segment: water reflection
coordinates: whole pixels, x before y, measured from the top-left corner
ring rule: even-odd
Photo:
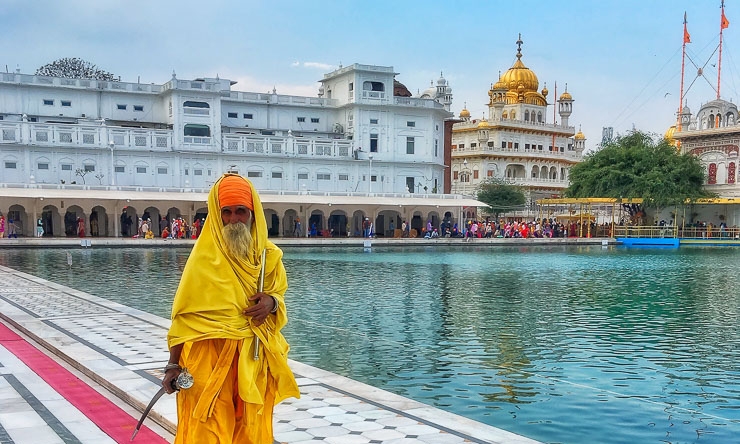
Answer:
[[[285,260],[290,286],[286,297],[291,319],[286,331],[293,358],[545,442],[598,443],[732,442],[740,433],[740,307],[739,249],[639,250],[559,247],[555,248],[467,249],[375,249],[369,254],[349,249],[286,249]],[[65,250],[0,251],[0,263],[164,317],[168,316],[175,287],[190,251],[184,249],[73,250],[73,266],[67,267]]]

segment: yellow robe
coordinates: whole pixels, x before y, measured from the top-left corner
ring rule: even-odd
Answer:
[[[267,239],[267,227],[260,199],[253,186],[254,218],[252,225],[253,248],[245,261],[228,254],[223,240],[218,193],[219,180],[213,187],[208,198],[209,216],[185,266],[172,308],[172,325],[168,334],[169,347],[184,344],[180,365],[187,368],[194,375],[195,385],[178,393],[178,427],[176,443],[227,443],[272,444],[272,406],[289,397],[300,397],[297,383],[287,363],[288,344],[280,331],[288,323],[283,294],[287,289],[287,280],[282,261],[282,251]],[[266,250],[264,292],[277,298],[279,307],[277,314],[269,315],[263,324],[257,327],[241,313],[257,290],[262,249]],[[260,337],[260,352],[258,361],[253,359],[254,337]]]

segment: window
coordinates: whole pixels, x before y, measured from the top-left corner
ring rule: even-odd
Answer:
[[[189,175],[189,169],[187,168],[184,169],[184,174],[185,176]]]
[[[61,106],[64,107],[71,107],[71,101],[67,100],[62,100],[61,102]]]
[[[301,123],[305,122],[305,117],[297,117],[297,122]]]
[[[195,101],[186,101],[183,103],[183,107],[198,108],[203,108],[207,109],[210,108],[209,104],[205,102]]]
[[[473,177],[474,179],[478,179],[479,177],[479,170],[473,170]]]
[[[166,175],[168,172],[168,168],[166,167],[158,167],[157,170],[157,174],[159,174]]]
[[[506,147],[506,141],[502,141],[501,144],[501,148],[505,149]]]
[[[52,106],[54,105],[54,100],[52,99],[43,99],[43,105]]]
[[[228,118],[238,118],[238,113],[234,112],[228,112]]]
[[[117,109],[120,110],[125,110],[127,109],[127,105],[125,104],[117,104]]]
[[[370,152],[378,152],[378,134],[371,134],[370,137]]]
[[[508,142],[508,149],[512,149],[513,147],[513,142]]]
[[[61,170],[64,171],[72,171],[72,164],[62,164],[61,166]]]
[[[528,151],[530,148],[530,144],[525,144],[525,151]]]
[[[353,82],[350,82],[349,85],[349,91],[352,92],[353,90],[353,86],[354,88]]]
[[[4,116],[2,115],[0,115],[0,120],[3,120]]]
[[[367,81],[363,82],[363,90],[366,91],[372,91],[381,92],[385,91],[384,85],[382,82],[370,81]]]
[[[514,149],[517,150],[519,149],[519,144],[520,143],[516,142],[514,144]]]
[[[282,179],[283,176],[282,172],[272,172],[271,175],[272,178],[275,179]]]
[[[253,114],[249,113],[245,113],[244,115],[243,113],[243,118],[245,119],[249,119],[249,120],[253,119]]]
[[[407,137],[406,140],[406,150],[407,154],[414,154],[414,147],[415,143],[414,141],[414,137]]]
[[[378,119],[372,119],[371,117],[370,122],[370,124],[378,124]]]
[[[85,172],[93,172],[95,171],[95,167],[94,165],[86,164],[83,169],[84,169]]]
[[[134,105],[133,107],[135,112],[143,112],[144,110],[144,109],[143,105]]]
[[[439,154],[438,153],[438,141],[436,138],[434,141],[434,155],[436,158]]]
[[[474,142],[470,144],[470,148],[475,148],[477,147],[477,143]]]
[[[319,123],[319,118],[311,118],[311,123]]]
[[[205,137],[210,137],[210,127],[206,125],[192,124],[186,124],[184,127],[184,136]]]
[[[116,174],[117,173],[124,173],[125,171],[125,167],[123,166],[115,166],[114,170]]]
[[[539,151],[542,151],[543,149],[543,145],[539,145],[537,146]]]
[[[414,177],[406,177],[406,184],[407,192],[412,193],[414,193],[415,186],[415,182]]]
[[[350,179],[348,179],[348,174],[339,174],[338,176],[338,180],[342,181],[346,181]]]
[[[147,172],[147,168],[146,167],[138,166],[136,168],[136,173],[139,174],[144,174]]]
[[[196,176],[202,176],[203,174],[203,170],[201,169],[194,169],[193,174]]]
[[[462,143],[458,145],[458,148],[462,150],[463,149],[465,148],[465,144],[462,144]]]
[[[298,176],[298,180],[307,180],[308,178],[308,173],[298,173],[297,178]]]
[[[49,164],[47,163],[38,163],[37,165],[37,169],[42,170],[49,170]]]
[[[407,121],[406,124],[407,127],[415,127],[415,121]]]
[[[247,177],[252,178],[259,178],[263,177],[263,173],[260,171],[248,171],[247,173]]]
[[[317,180],[330,180],[331,176],[330,174],[324,173],[317,173]]]
[[[377,177],[376,175],[372,175],[370,178],[371,182],[377,182]]]
[[[9,161],[5,161],[4,165],[6,169],[16,169],[17,167],[17,166],[16,162]]]

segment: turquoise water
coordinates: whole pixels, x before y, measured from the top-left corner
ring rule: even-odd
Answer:
[[[359,249],[285,249],[290,288],[286,297],[291,320],[285,332],[292,347],[291,358],[547,443],[740,443],[740,248],[631,249],[590,247],[480,248],[375,249],[369,254]],[[72,250],[73,268],[67,267],[65,250],[0,250],[0,263],[165,317],[189,249],[94,249]]]

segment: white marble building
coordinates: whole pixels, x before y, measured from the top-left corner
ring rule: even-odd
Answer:
[[[0,211],[14,211],[18,220],[43,216],[52,226],[65,205],[64,199],[54,203],[18,203],[12,193],[3,194],[2,189],[24,187],[78,189],[69,199],[84,198],[84,190],[94,188],[113,192],[130,191],[132,200],[141,192],[205,192],[223,172],[234,171],[249,178],[262,192],[280,194],[342,193],[346,196],[397,195],[399,199],[418,197],[450,198],[441,193],[449,192],[449,146],[445,151],[445,123],[452,115],[448,110],[453,92],[445,80],[440,99],[393,95],[396,74],[391,67],[353,64],[323,75],[317,97],[238,91],[234,82],[221,78],[178,79],[175,74],[164,84],[55,78],[13,72],[0,74]],[[382,208],[346,208],[341,221],[388,213],[376,226],[387,225],[391,218],[398,227],[402,219],[415,220],[420,227],[428,218],[438,219],[457,213],[456,205],[433,205],[434,211],[424,209],[420,198],[405,210]],[[313,219],[298,199],[277,211],[281,234],[299,213]],[[94,213],[118,214],[123,204],[76,209],[76,216],[86,219]],[[320,228],[327,228],[334,210],[326,208],[315,218]],[[161,208],[147,213],[161,215],[179,213]],[[114,223],[99,232],[112,236]],[[188,205],[197,213],[200,203]]]

